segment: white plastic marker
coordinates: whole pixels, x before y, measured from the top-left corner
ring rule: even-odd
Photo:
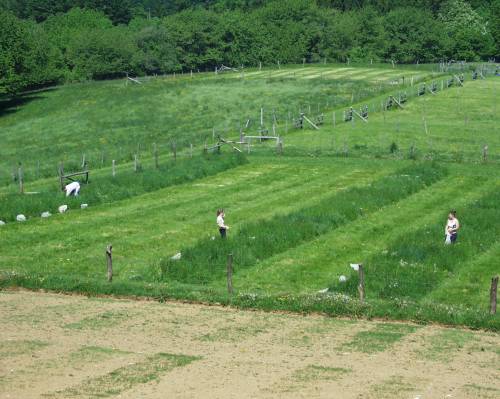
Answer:
[[[180,252],[171,257],[172,260],[180,260],[182,255],[181,254]]]

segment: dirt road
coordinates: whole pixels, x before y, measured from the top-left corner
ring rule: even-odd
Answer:
[[[321,317],[241,311],[226,308],[170,303],[92,298],[28,292],[2,291],[0,295],[0,398],[28,399],[33,398],[256,398],[500,398],[500,335],[494,333],[405,324],[346,320]]]

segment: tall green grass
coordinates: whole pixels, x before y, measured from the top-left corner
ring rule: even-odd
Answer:
[[[272,219],[247,224],[234,234],[229,231],[229,237],[226,241],[219,238],[202,240],[196,245],[182,250],[182,260],[165,260],[161,261],[162,279],[173,280],[187,283],[204,284],[219,278],[223,277],[228,254],[233,253],[236,271],[250,267],[265,259],[326,233],[340,226],[408,196],[441,179],[447,173],[443,168],[435,164],[419,164],[400,170],[396,173],[382,178],[365,187],[354,187],[330,197],[316,205],[285,215],[277,216]]]
[[[197,156],[191,159],[184,159],[162,165],[157,169],[148,169],[141,172],[134,172],[131,168],[126,171],[121,169],[115,177],[100,175],[91,179],[88,185],[82,183],[79,197],[65,197],[65,193],[61,191],[56,183],[51,187],[47,187],[37,194],[29,195],[30,194],[9,193],[1,197],[0,206],[0,220],[9,221],[15,220],[17,214],[23,214],[27,216],[38,216],[45,211],[56,212],[59,205],[66,204],[71,208],[79,208],[83,202],[93,206],[103,203],[108,203],[128,198],[170,186],[187,182],[227,170],[247,162],[244,155],[237,153],[227,153],[225,154],[212,154],[204,156]]]
[[[420,300],[449,279],[454,278],[462,269],[474,264],[474,259],[486,251],[497,242],[500,232],[500,224],[495,222],[500,219],[500,187],[495,187],[490,193],[458,210],[461,226],[457,243],[453,245],[444,245],[444,227],[445,219],[432,225],[414,231],[399,238],[388,245],[386,250],[365,262],[366,288],[368,297],[389,300],[401,299]],[[337,282],[331,286],[331,290],[356,296],[358,280],[357,275],[353,273],[350,279],[344,284]],[[448,302],[461,304],[460,294],[455,292],[456,297]],[[483,297],[487,299],[487,289]]]

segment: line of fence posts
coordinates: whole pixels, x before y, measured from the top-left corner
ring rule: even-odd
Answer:
[[[24,193],[24,178],[22,166],[17,167],[17,171],[15,167],[12,175],[15,183],[16,179],[19,184],[19,191]],[[153,145],[153,153],[155,168],[159,169],[159,163],[158,148],[156,142]],[[140,171],[139,155],[136,153],[134,156],[134,160],[133,167],[135,172]],[[484,145],[482,148],[482,161],[486,163],[488,160],[488,145]],[[177,157],[176,141],[171,143],[174,161],[176,161]],[[86,154],[82,154],[81,162],[82,168],[86,167],[88,162]],[[384,102],[382,100],[381,106],[384,122],[386,121],[385,106]],[[282,154],[282,141],[277,141],[277,153]],[[36,176],[40,178],[40,161],[37,161],[36,172]],[[332,118],[333,127],[336,127],[337,124],[335,111],[333,111]],[[116,168],[115,166],[116,160],[113,160],[112,171],[113,178],[116,176]],[[262,107],[260,111],[261,126],[263,124],[264,114],[264,110]],[[427,122],[424,115],[423,119],[424,129],[428,134],[428,129]],[[189,151],[189,157],[192,158],[193,154],[193,149],[192,144],[190,144]],[[441,91],[449,86],[444,84],[444,80],[441,80]],[[62,162],[59,168],[59,177],[63,176]],[[276,135],[277,125],[273,122],[273,134]],[[104,165],[104,153],[101,151],[101,164]],[[286,120],[285,132],[288,132],[288,120]],[[308,109],[311,113],[311,104],[308,104]],[[414,81],[412,76],[411,82],[411,86],[413,86]],[[247,152],[250,153],[250,145],[248,145]],[[273,115],[276,121],[276,115],[274,112]],[[215,129],[213,129],[213,137],[215,133]],[[416,93],[411,93],[412,97]],[[416,94],[418,95],[418,86]],[[318,110],[320,106],[318,103]]]

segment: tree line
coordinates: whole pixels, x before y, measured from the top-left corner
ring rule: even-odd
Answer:
[[[472,61],[498,57],[500,52],[500,0],[480,1],[449,0],[444,2],[435,0],[271,0],[65,0],[0,0],[0,93],[13,94],[25,89],[42,85],[123,76],[127,73],[134,75],[171,73],[175,71],[210,70],[221,64],[233,66],[284,63],[316,62],[322,60],[345,62],[392,61],[399,63],[432,62],[451,59]]]

